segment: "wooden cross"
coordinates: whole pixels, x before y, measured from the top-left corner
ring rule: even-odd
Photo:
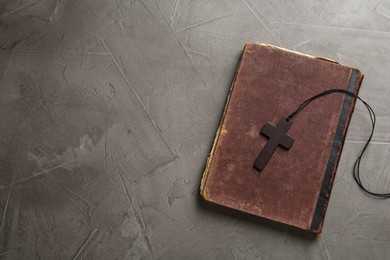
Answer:
[[[286,133],[290,127],[292,123],[292,119],[288,118],[282,118],[276,127],[275,127],[268,123],[263,126],[261,133],[270,139],[268,141],[254,163],[254,167],[261,172],[265,167],[275,150],[276,150],[279,145],[287,150],[291,148],[295,140]]]

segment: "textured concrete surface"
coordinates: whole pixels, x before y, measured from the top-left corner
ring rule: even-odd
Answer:
[[[390,120],[389,116],[390,78],[390,0],[308,1],[196,0],[1,0],[0,8],[0,258],[9,259],[307,259],[390,259],[390,201],[372,199],[361,192],[351,177],[352,165],[369,131],[368,114],[360,103],[356,107],[341,160],[322,235],[313,237],[284,226],[207,205],[198,198],[199,183],[241,50],[247,41],[261,41],[317,56],[324,56],[360,69],[366,76],[360,94],[377,112],[378,122],[374,140],[363,162],[364,182],[375,191],[390,191]]]

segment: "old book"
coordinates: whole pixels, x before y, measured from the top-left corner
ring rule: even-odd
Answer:
[[[305,100],[323,91],[333,88],[345,89],[357,93],[361,83],[363,76],[358,70],[341,65],[334,61],[302,54],[262,43],[247,43],[244,49],[227,101],[224,112],[205,170],[201,184],[201,194],[204,199],[210,202],[317,233],[321,232],[328,202],[346,134],[355,103],[354,99],[346,95],[336,94],[315,100],[294,118],[294,123],[287,132],[296,140],[290,150],[276,149],[266,166],[260,173],[253,167],[255,160],[268,140],[259,134],[266,122],[276,126],[281,118],[289,115]]]

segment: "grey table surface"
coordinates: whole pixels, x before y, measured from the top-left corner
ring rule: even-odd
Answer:
[[[351,176],[352,165],[370,130],[368,114],[360,103],[356,106],[337,174],[322,234],[314,237],[284,226],[210,206],[199,198],[199,182],[219,122],[239,56],[246,41],[260,41],[316,56],[324,56],[361,70],[366,75],[360,94],[376,111],[378,119],[377,128],[371,145],[363,163],[364,181],[372,190],[390,191],[390,103],[390,0],[309,1],[201,0],[79,0],[0,0],[0,258],[13,259],[390,259],[390,201],[373,199],[360,191]]]

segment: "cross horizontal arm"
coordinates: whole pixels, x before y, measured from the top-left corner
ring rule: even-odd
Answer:
[[[270,138],[273,134],[275,131],[276,127],[272,126],[272,125],[267,123],[267,124],[264,125],[261,131],[262,134]]]
[[[286,149],[290,149],[292,146],[294,142],[294,139],[289,136],[290,135],[284,134],[286,135],[281,136],[279,140],[279,145]]]

